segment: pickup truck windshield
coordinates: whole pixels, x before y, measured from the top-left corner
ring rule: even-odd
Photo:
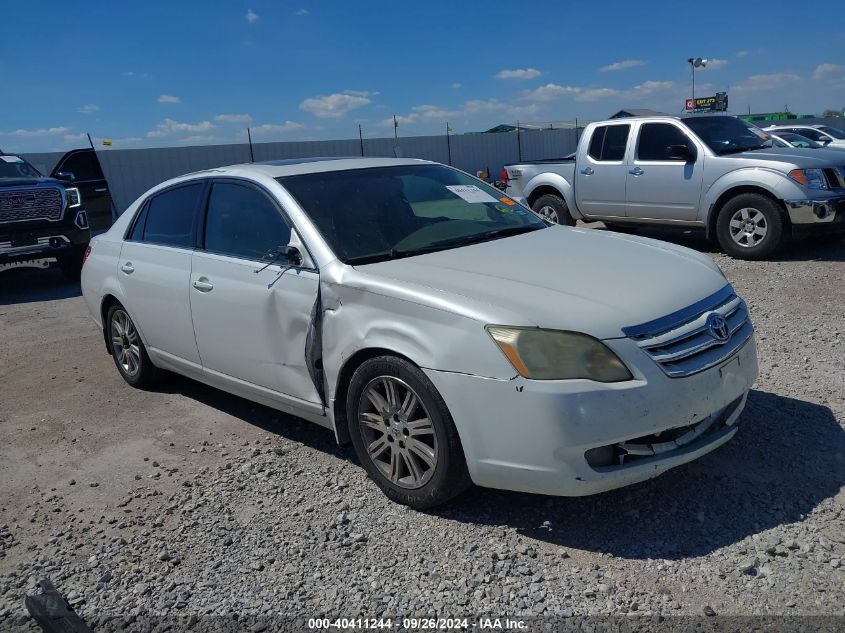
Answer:
[[[41,175],[38,170],[22,159],[13,155],[0,155],[0,180],[17,180],[23,178],[31,179],[32,178],[39,178]]]
[[[684,124],[688,126],[694,133],[716,153],[721,155],[766,148],[765,142],[769,140],[768,135],[758,128],[753,128],[737,118],[730,116],[702,116],[683,118]]]
[[[277,179],[297,200],[310,217],[339,259],[348,264],[362,264],[423,254],[547,228],[547,224],[533,213],[496,189],[451,168],[437,165],[411,165],[404,166],[369,168],[281,177]]]

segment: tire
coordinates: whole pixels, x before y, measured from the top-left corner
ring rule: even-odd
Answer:
[[[151,386],[160,377],[160,371],[152,363],[149,357],[135,325],[123,306],[119,304],[115,304],[108,310],[106,324],[113,359],[120,374],[128,384],[139,389]]]
[[[563,198],[553,194],[546,194],[541,196],[532,204],[532,208],[538,215],[551,222],[567,226],[573,226],[575,222],[570,213],[567,204]]]
[[[369,475],[390,500],[418,509],[427,509],[443,503],[465,491],[471,484],[460,440],[446,404],[431,382],[417,367],[405,360],[391,356],[380,356],[365,361],[355,372],[350,382],[346,405],[350,437],[358,458]]]
[[[719,245],[729,255],[737,259],[752,260],[766,259],[776,253],[784,241],[784,216],[778,204],[773,200],[763,195],[754,193],[744,193],[736,196],[728,201],[719,212],[716,223],[716,234]]]
[[[79,281],[83,263],[81,255],[76,255],[66,256],[68,255],[58,258],[58,264],[65,278],[71,281]]]

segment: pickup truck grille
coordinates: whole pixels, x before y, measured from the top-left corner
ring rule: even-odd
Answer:
[[[623,332],[651,357],[670,378],[678,378],[692,375],[712,367],[731,357],[751,338],[753,331],[746,304],[735,294],[730,286],[726,286],[723,290],[685,309],[649,323],[623,328]],[[720,320],[715,315],[724,319],[724,328],[717,328]],[[711,327],[711,323],[716,326],[717,332]]]
[[[48,188],[0,190],[0,222],[13,222],[33,220],[41,220],[56,221],[62,219],[64,202],[63,193],[59,188],[50,187]]]

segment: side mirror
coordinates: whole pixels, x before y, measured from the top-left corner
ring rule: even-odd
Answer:
[[[297,247],[292,245],[288,245],[285,250],[285,254],[289,264],[295,267],[301,267],[303,262],[302,255],[300,251]]]
[[[73,182],[75,179],[75,173],[67,171],[63,171],[56,174],[58,179]]]
[[[671,145],[667,147],[667,157],[671,160],[677,160],[687,162],[694,160],[695,156],[688,146],[683,144],[679,144],[677,145]]]

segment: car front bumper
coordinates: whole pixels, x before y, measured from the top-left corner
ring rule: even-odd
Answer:
[[[785,201],[787,210],[791,223],[797,225],[840,224],[845,221],[845,196],[834,196],[829,198],[809,199],[793,199]]]
[[[589,495],[650,479],[673,467],[692,461],[727,442],[737,432],[737,421],[758,371],[755,339],[751,337],[741,349],[719,365],[685,378],[670,378],[629,339],[604,341],[623,359],[639,358],[633,380],[620,383],[597,383],[589,380],[539,381],[520,378],[504,380],[431,370],[424,370],[444,398],[457,427],[472,480],[479,486],[561,496]],[[637,456],[619,464],[591,466],[585,455],[590,450],[606,450],[619,444],[643,446],[642,440],[677,428],[700,429],[714,423],[693,440],[668,451],[664,446],[652,456]]]

